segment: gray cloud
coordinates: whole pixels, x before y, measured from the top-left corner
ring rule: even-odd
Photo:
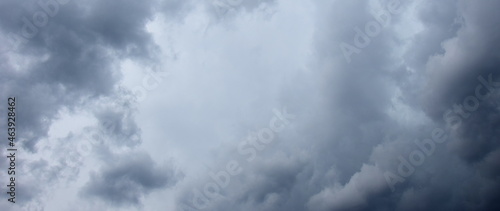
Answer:
[[[357,29],[366,31],[366,24],[377,19],[380,9],[390,5],[391,0],[317,1],[313,2],[267,1],[184,1],[172,0],[139,2],[127,1],[105,1],[71,2],[60,7],[59,12],[26,43],[11,51],[0,55],[2,72],[0,97],[19,96],[19,141],[34,157],[25,161],[25,167],[30,170],[29,179],[19,188],[34,187],[37,191],[22,197],[42,208],[43,187],[34,183],[42,181],[51,184],[81,177],[84,167],[97,166],[88,179],[72,191],[80,194],[71,200],[84,204],[88,199],[96,203],[95,207],[82,206],[82,210],[109,209],[161,209],[193,210],[194,189],[203,190],[203,185],[212,180],[209,173],[225,167],[227,161],[236,160],[242,164],[243,173],[232,177],[230,185],[220,190],[221,197],[210,199],[206,210],[499,210],[499,91],[485,85],[488,80],[500,82],[500,75],[496,69],[500,56],[497,10],[500,4],[492,1],[432,0],[419,1],[401,0],[400,13],[392,13],[389,23],[347,62],[339,45],[344,42],[355,45]],[[135,61],[140,68],[157,70],[164,47],[175,53],[175,62],[161,64],[176,71],[168,85],[160,83],[142,104],[135,104],[133,93],[120,84],[136,75],[121,70],[124,61]],[[237,152],[237,142],[256,129],[266,126],[271,109],[287,106],[298,118],[278,135],[275,142],[257,153],[254,161],[249,162]],[[421,165],[415,165],[414,171],[391,188],[386,179],[386,172],[398,173],[398,167],[421,147],[415,143],[430,138],[437,127],[443,129],[448,139],[443,143],[436,143]],[[23,17],[31,17],[38,8],[35,1],[22,2],[2,1],[0,8],[0,21],[2,41],[9,32],[20,32]],[[86,111],[92,122],[83,130],[55,139],[56,146],[46,146],[49,129],[60,119],[63,108],[72,116]],[[166,157],[179,160],[181,171],[159,161]],[[77,147],[90,137],[87,154]],[[489,93],[482,97],[476,97],[479,84],[483,87],[480,93]],[[167,31],[168,37],[152,36],[160,31]],[[40,152],[54,151],[49,159]],[[0,168],[6,167],[8,163],[1,161]]]
[[[369,4],[363,1],[351,1],[342,5],[338,2],[328,5],[318,2],[318,30],[315,36],[317,54],[311,67],[317,74],[303,75],[296,79],[296,86],[286,90],[277,98],[286,100],[302,118],[296,127],[301,133],[283,140],[288,144],[275,147],[290,156],[288,160],[293,160],[301,153],[295,147],[305,150],[309,155],[302,171],[292,171],[286,174],[273,174],[274,171],[251,166],[242,177],[240,184],[252,184],[251,187],[240,185],[245,191],[229,189],[221,200],[215,200],[207,210],[420,210],[491,210],[497,207],[491,186],[496,187],[493,159],[496,155],[496,118],[498,111],[496,94],[492,93],[468,119],[464,119],[459,129],[450,131],[450,144],[436,146],[436,150],[414,174],[398,185],[395,192],[391,192],[382,173],[398,168],[398,155],[408,156],[416,147],[414,140],[428,138],[435,127],[447,128],[442,115],[456,103],[462,103],[467,96],[473,94],[478,82],[477,77],[494,73],[498,53],[493,43],[498,33],[493,32],[496,19],[490,19],[498,5],[487,5],[462,1],[434,2],[420,2],[402,1],[403,12],[392,18],[391,25],[386,28],[355,56],[350,64],[344,62],[342,52],[336,51],[340,42],[352,42],[355,26],[362,26],[373,18]],[[422,29],[409,40],[398,40],[398,29],[408,16],[416,17]],[[400,48],[393,44],[399,42],[408,44],[403,50],[403,61],[390,53]],[[270,181],[283,181],[286,186],[282,192],[272,188]],[[278,163],[267,153],[259,156],[267,157],[266,164],[259,163],[254,166]],[[383,138],[392,133],[402,137],[395,140]],[[411,118],[404,123],[392,116],[391,112],[396,112],[397,118]],[[257,179],[269,174],[276,176],[261,181]],[[308,85],[309,80],[316,80],[321,86]],[[484,161],[481,168],[472,163]],[[237,197],[240,192],[245,192],[243,199]],[[400,106],[406,107],[411,111],[400,110]],[[455,169],[443,172],[450,165]],[[309,90],[316,90],[315,96],[310,94]],[[269,205],[271,198],[275,200],[273,205]],[[383,6],[390,1],[380,1]]]
[[[455,104],[461,104],[467,96],[474,95],[475,88],[479,84],[478,77],[495,73],[497,48],[492,40],[498,40],[498,33],[491,31],[497,19],[491,17],[494,13],[491,8],[498,8],[499,5],[490,5],[454,0],[451,7],[443,2],[422,2],[416,7],[424,29],[409,43],[416,43],[408,49],[404,61],[413,71],[412,76],[416,81],[409,81],[398,86],[405,95],[401,98],[411,98],[405,102],[414,102],[410,106],[416,109],[422,109],[435,123],[411,133],[398,126],[393,127],[391,131],[396,131],[409,139],[408,144],[412,144],[414,138],[424,139],[426,130],[429,136],[434,126],[446,127],[442,115]],[[474,166],[469,166],[468,162],[480,162],[495,151],[498,145],[496,140],[497,132],[496,125],[498,109],[496,94],[494,92],[480,103],[479,110],[470,113],[470,118],[463,120],[463,124],[457,129],[451,131],[450,150],[456,154],[441,150],[428,157],[424,167],[417,168],[414,174],[403,183],[395,193],[389,193],[386,187],[374,191],[370,187],[377,183],[384,185],[385,181],[376,179],[378,173],[373,173],[363,168],[349,179],[348,183],[336,191],[323,191],[311,199],[311,206],[323,203],[317,199],[325,196],[324,201],[333,203],[329,206],[324,206],[326,210],[450,210],[493,210],[498,207],[496,199],[480,190],[495,183],[495,179],[481,176],[476,176],[471,179],[470,174],[481,170]],[[398,154],[409,155],[411,151],[397,146],[399,153],[392,153],[389,147],[396,143],[386,143],[376,148],[392,155],[377,158],[371,161],[382,165],[388,159],[397,160]],[[375,95],[377,99],[362,104],[364,109],[376,109],[371,114],[385,110],[386,104],[376,108],[373,103],[388,102],[372,91],[370,94]],[[381,62],[385,60],[381,58],[372,59],[378,55],[370,52],[371,47],[367,50],[363,49],[362,58],[365,53],[372,65],[369,69],[379,69],[375,61]],[[361,125],[366,125],[370,118],[360,111],[350,116],[362,119]],[[342,86],[342,90],[348,91],[352,95],[369,100],[366,96],[356,94],[354,88],[348,88],[352,83]],[[440,168],[447,168],[454,166],[453,174],[440,172]],[[365,181],[372,183],[364,185],[359,179],[361,175],[365,175]],[[379,53],[390,48],[374,47]],[[366,75],[374,74],[369,70],[359,71]],[[369,82],[354,87],[369,87]],[[475,199],[469,197],[475,192],[479,197]],[[343,199],[336,203],[331,201],[337,197]],[[497,167],[491,167],[487,174],[491,178],[491,171]],[[359,81],[364,75],[359,75],[353,78]],[[376,90],[380,90],[388,85],[379,85]],[[431,43],[439,43],[441,47],[437,47]],[[358,103],[348,102],[346,106]],[[457,155],[463,160],[455,160]],[[361,63],[353,63],[351,67]],[[490,157],[486,163],[492,162]],[[435,159],[443,159],[440,163]],[[442,28],[437,31],[432,28]],[[383,39],[383,34],[377,39]],[[413,90],[423,90],[420,93]],[[352,190],[353,185],[358,188]],[[345,150],[347,147],[338,147]],[[347,110],[357,109],[352,107]],[[424,39],[426,44],[422,45]],[[346,73],[352,75],[357,73]]]
[[[82,6],[77,2],[71,1],[67,4],[58,6],[58,12],[54,17],[50,17],[46,26],[38,28],[35,36],[13,51],[26,56],[27,61],[18,61],[10,58],[2,71],[5,75],[2,96],[22,96],[19,106],[19,120],[24,137],[23,146],[34,152],[38,139],[45,136],[50,122],[62,107],[77,107],[80,101],[86,99],[95,99],[101,96],[111,96],[116,90],[115,83],[122,77],[116,65],[117,59],[125,57],[136,58],[140,60],[154,61],[153,54],[155,45],[146,31],[144,25],[152,16],[153,2],[145,2],[137,3],[130,1],[117,4],[109,2],[91,1]],[[12,32],[22,37],[21,31],[25,25],[21,21],[23,17],[31,18],[34,13],[44,10],[37,6],[37,1],[29,1],[17,6],[8,12],[2,14],[5,18],[2,27],[4,33]],[[28,65],[23,65],[19,71],[14,67],[19,63],[29,61]],[[3,4],[11,4],[9,0]],[[19,10],[23,13],[14,13]]]
[[[99,172],[95,172],[91,174],[90,181],[82,188],[82,194],[86,196],[95,197],[113,204],[120,205],[139,205],[143,196],[156,189],[164,188],[175,184],[179,178],[169,165],[157,165],[146,152],[135,152],[108,158],[107,165],[103,166]]]
[[[29,173],[20,173],[23,177],[18,189],[20,206],[25,207],[37,201],[36,206],[44,206],[39,198],[52,192],[46,192],[47,185],[66,181],[79,174],[79,169],[87,157],[83,157],[78,150],[78,144],[87,141],[80,136],[72,135],[59,139],[60,143],[53,148],[65,151],[51,152],[56,159],[46,163],[51,158],[39,159],[27,159],[32,155],[42,154],[39,142],[50,142],[47,138],[51,124],[58,120],[63,109],[68,109],[70,113],[88,109],[92,111],[91,105],[102,103],[105,98],[115,101],[123,100],[124,96],[118,85],[122,77],[118,63],[122,59],[129,58],[147,64],[156,63],[155,53],[157,47],[146,30],[145,25],[153,16],[154,1],[140,2],[130,1],[112,2],[90,1],[84,3],[73,1],[63,4],[53,1],[26,1],[21,3],[9,0],[1,2],[0,34],[7,47],[0,52],[2,71],[0,98],[5,99],[12,96],[17,98],[17,128],[19,132],[16,140],[21,150],[27,152],[18,165]],[[118,135],[138,133],[138,129],[131,121],[132,112],[117,113],[109,110],[95,110],[98,120],[110,120],[116,127],[112,139],[119,139]],[[46,14],[48,18],[45,24],[38,26],[33,14]],[[10,35],[21,37],[27,41],[17,45]],[[40,5],[49,2],[48,9]],[[3,105],[0,110],[4,114],[6,109]],[[129,117],[120,117],[120,115],[129,115]],[[74,167],[75,161],[80,164]],[[116,140],[117,144],[124,140]],[[60,157],[65,152],[67,156]],[[2,122],[2,129],[6,124]],[[2,162],[2,168],[6,166]]]

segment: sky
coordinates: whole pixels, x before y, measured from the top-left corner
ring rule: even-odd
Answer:
[[[301,211],[470,210],[500,210],[500,29],[500,1],[432,0],[149,0],[78,1],[72,0],[0,0],[0,140],[0,184],[3,192],[0,196],[0,210],[13,211],[73,210],[222,211]],[[16,175],[7,173],[10,166],[8,132],[9,98],[15,98]],[[15,199],[8,193],[12,176],[15,176]]]

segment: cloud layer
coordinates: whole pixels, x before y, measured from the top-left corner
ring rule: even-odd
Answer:
[[[8,43],[1,50],[0,98],[18,97],[18,144],[23,153],[20,157],[19,203],[12,206],[3,195],[0,210],[65,210],[76,206],[78,210],[298,210],[325,211],[340,210],[499,210],[500,107],[499,34],[499,3],[492,1],[447,0],[443,1],[380,0],[326,1],[303,2],[272,0],[237,0],[89,1],[85,2],[48,0],[19,2],[7,0],[0,3],[0,40]],[[286,123],[284,129],[273,133],[272,142],[266,143],[264,132],[279,120]],[[238,164],[242,172],[232,175],[228,163]],[[289,123],[283,119],[283,107],[295,117]],[[242,150],[241,143],[256,154],[248,159],[249,151]],[[1,161],[0,168],[6,169],[7,161]],[[142,87],[143,93],[138,93],[136,87]]]

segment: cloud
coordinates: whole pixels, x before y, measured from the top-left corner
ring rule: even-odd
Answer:
[[[21,96],[23,103],[19,103],[19,119],[21,130],[25,131],[21,137],[23,146],[31,151],[36,151],[35,145],[40,138],[45,137],[49,124],[61,108],[65,107],[69,108],[78,107],[80,102],[86,100],[94,100],[101,96],[111,96],[117,90],[116,83],[121,79],[121,73],[117,66],[117,59],[127,57],[143,60],[154,61],[154,44],[144,25],[152,16],[153,1],[140,3],[126,1],[116,4],[110,2],[90,1],[84,5],[71,1],[64,5],[59,5],[57,14],[50,18],[47,25],[38,29],[37,34],[27,42],[15,49],[9,54],[2,54],[2,58],[7,61],[4,65],[4,76],[2,86],[2,96]],[[44,10],[37,6],[37,1],[30,1],[15,6],[23,13],[18,14],[11,12],[1,13],[8,21],[3,22],[2,29],[4,33],[14,33],[22,36],[22,29],[28,24],[23,24],[22,17],[31,18],[32,14]],[[12,4],[10,0],[3,4]],[[25,55],[20,58],[13,55]],[[27,65],[17,66],[22,63]]]
[[[58,12],[26,42],[13,48],[2,47],[1,58],[0,99],[15,95],[19,100],[19,143],[28,154],[20,162],[27,176],[19,190],[30,188],[37,190],[22,197],[31,206],[62,211],[76,203],[83,210],[109,209],[152,210],[167,207],[171,210],[197,210],[193,201],[211,178],[210,173],[226,168],[228,161],[238,161],[243,170],[241,174],[231,177],[231,183],[205,205],[207,210],[498,210],[499,96],[497,84],[500,80],[497,68],[500,55],[497,11],[500,4],[492,1],[447,0],[443,1],[373,0],[295,2],[278,0],[248,1],[223,0],[219,1],[171,0],[138,2],[130,0],[101,2],[92,0],[84,3],[73,1],[60,5]],[[273,109],[287,107],[297,118],[249,162],[238,153],[238,143],[260,128],[268,126]],[[36,1],[18,2],[7,0],[0,3],[0,40],[13,44],[9,32],[21,34],[25,16],[30,20],[37,11],[43,10]],[[141,104],[131,87],[148,79],[139,75],[166,69],[172,73],[168,81],[158,79]],[[367,32],[385,13],[380,13],[395,5],[398,9],[376,35]],[[388,171],[396,175],[406,159],[414,169],[391,187],[386,176]],[[447,139],[441,143],[434,142],[432,152],[425,153],[420,144],[431,139],[436,129],[442,129]],[[348,62],[341,46],[342,42],[355,46],[362,38],[368,44],[352,54]],[[54,192],[54,200],[43,200],[49,194],[42,184],[63,184],[70,186]],[[412,155],[419,150],[426,154],[424,160],[416,166]],[[171,53],[175,59],[165,62],[163,56]],[[1,161],[0,168],[6,167],[8,163]],[[7,111],[0,105],[0,113]],[[175,160],[175,165],[164,160]]]
[[[76,133],[70,134],[53,142],[53,137],[49,137],[51,125],[69,115],[73,115],[86,110],[91,110],[85,115],[94,116],[100,121],[111,121],[115,130],[107,133],[116,144],[125,140],[118,135],[140,134],[138,128],[132,121],[132,109],[121,112],[104,109],[100,110],[93,106],[111,102],[126,101],[132,102],[119,83],[123,76],[119,64],[121,59],[130,59],[147,64],[153,64],[157,61],[155,57],[156,47],[145,25],[153,16],[154,1],[138,3],[134,1],[111,2],[91,1],[83,3],[75,1],[27,1],[20,3],[11,0],[1,2],[0,34],[6,46],[0,54],[2,71],[0,98],[5,99],[12,96],[18,100],[16,121],[18,133],[16,142],[23,153],[18,164],[24,182],[19,184],[19,206],[25,209],[30,206],[41,207],[46,203],[39,199],[48,194],[46,185],[65,183],[81,174],[89,158],[83,156],[79,146],[89,141]],[[43,20],[35,17],[47,17],[46,21],[38,22]],[[73,121],[68,127],[79,124]],[[137,143],[120,143],[131,146]],[[18,38],[26,41],[17,43]],[[0,110],[5,113],[3,105]],[[55,145],[47,147],[48,143]],[[2,161],[2,167],[6,166]]]
[[[391,23],[359,54],[347,64],[341,51],[336,51],[340,42],[350,42],[355,32],[353,28],[374,19],[371,12],[391,2],[379,0],[380,4],[361,1],[352,1],[339,6],[339,2],[328,4],[322,2],[316,4],[317,17],[314,40],[316,44],[312,65],[308,66],[314,73],[295,79],[295,87],[287,87],[278,98],[283,99],[302,117],[295,127],[300,133],[282,140],[287,143],[276,148],[291,156],[287,159],[294,160],[303,149],[308,154],[303,171],[291,173],[296,175],[282,192],[270,190],[267,182],[277,180],[289,181],[289,174],[281,175],[261,181],[255,175],[267,175],[272,170],[247,168],[241,184],[258,183],[246,189],[247,194],[262,193],[259,201],[251,198],[231,204],[240,191],[229,189],[221,200],[214,200],[208,209],[275,210],[385,210],[458,209],[463,203],[467,203],[465,210],[479,209],[484,210],[492,209],[497,206],[489,191],[481,192],[485,184],[495,184],[495,180],[489,179],[496,170],[491,163],[497,148],[496,139],[497,93],[493,93],[480,103],[480,108],[463,121],[459,129],[449,129],[443,117],[447,109],[453,109],[454,103],[463,103],[465,98],[474,93],[479,77],[495,73],[497,49],[488,43],[494,42],[498,33],[490,31],[495,23],[493,19],[481,18],[493,16],[494,11],[477,13],[482,4],[460,1],[438,2],[423,2],[401,1],[402,12],[394,16]],[[413,140],[429,138],[436,127],[446,128],[451,138],[445,145],[436,145],[436,150],[413,174],[398,185],[395,192],[391,192],[383,173],[398,168],[400,155],[407,156],[418,147]],[[272,159],[272,152],[259,155],[268,158],[266,165],[278,162]],[[483,160],[489,168],[480,170],[473,163]],[[471,200],[464,192],[478,193],[478,198]],[[385,139],[390,134],[399,134],[397,140]],[[319,85],[308,85],[308,80],[316,80]],[[269,206],[269,200],[274,200],[279,206]],[[475,172],[482,172],[489,177],[477,176]],[[453,170],[442,172],[449,166],[455,166]],[[495,9],[499,5],[485,5]],[[400,30],[411,30],[407,34]],[[413,20],[409,24],[402,21]]]
[[[141,152],[133,152],[108,158],[107,163],[97,172],[92,173],[89,182],[83,187],[82,192],[83,195],[100,199],[116,205],[139,205],[143,196],[156,189],[162,189],[174,185],[179,179],[174,171],[166,164],[158,166],[147,153]]]
[[[409,139],[391,143],[374,141],[380,145],[376,148],[392,155],[375,158],[367,162],[383,164],[389,159],[397,160],[398,154],[409,155],[411,151],[406,148],[415,140],[430,136],[433,127],[447,127],[443,116],[447,109],[453,110],[455,106],[472,100],[464,101],[469,96],[474,96],[475,89],[480,83],[478,76],[486,77],[490,74],[495,74],[498,52],[493,41],[498,39],[498,33],[491,31],[497,19],[491,18],[495,13],[490,8],[495,8],[500,5],[476,3],[461,1],[452,1],[451,7],[443,2],[420,2],[414,8],[421,24],[419,32],[412,39],[403,62],[410,71],[410,76],[417,80],[410,80],[396,87],[402,92],[400,99],[415,98],[399,102],[412,102],[410,108],[423,111],[431,120],[431,125],[422,127],[415,132],[406,132],[402,126],[393,127],[391,131],[396,131]],[[339,191],[332,191],[332,187],[311,198],[310,206],[332,203],[328,205],[321,205],[327,210],[377,210],[392,209],[401,210],[444,209],[489,210],[498,207],[494,199],[480,190],[486,188],[485,184],[496,183],[491,179],[491,173],[487,173],[488,177],[478,176],[474,177],[466,176],[481,171],[473,163],[490,163],[484,159],[494,154],[498,146],[495,138],[497,134],[496,123],[498,110],[496,90],[480,102],[478,109],[470,113],[470,117],[464,118],[460,127],[451,130],[451,139],[447,151],[440,150],[427,159],[422,167],[417,167],[414,174],[399,186],[399,190],[390,194],[381,190],[373,192],[369,187],[376,184],[385,185],[383,180],[375,180],[377,173],[369,173],[363,168],[353,175],[345,185],[341,185]],[[391,101],[389,99],[383,100],[378,94],[377,99],[362,104],[364,109],[374,109],[370,114],[384,111],[388,106],[384,104],[377,108],[374,103]],[[359,175],[370,175],[371,184],[361,185],[355,191],[351,187],[359,182]],[[364,120],[360,125],[366,125],[370,118],[361,112],[357,112],[350,117]],[[383,59],[367,59],[363,61],[370,61],[371,69],[382,71],[376,61],[382,64]],[[438,173],[440,167],[445,168],[455,162],[454,176],[449,173]],[[350,96],[358,96],[368,100],[366,96],[353,94],[353,88],[348,88],[352,83],[342,85],[340,90],[349,90]],[[369,70],[356,70],[366,75],[377,74]],[[372,48],[379,52],[391,49],[388,47]],[[377,56],[368,50],[362,53],[370,57]],[[467,197],[474,193],[480,195],[475,200]],[[349,198],[335,203],[334,199],[344,197]],[[352,78],[358,81],[365,76],[359,75]],[[369,87],[368,82],[355,87]],[[345,101],[347,106],[358,103]],[[441,49],[431,43],[440,43]],[[396,147],[398,153],[393,153],[392,147]],[[394,121],[381,118],[382,122]],[[380,85],[377,90],[388,86]],[[359,61],[350,67],[360,65]],[[446,161],[439,162],[435,159],[442,159]],[[320,200],[321,196],[325,197],[324,202]],[[347,110],[356,110],[355,106]],[[356,74],[349,71],[348,75]],[[427,44],[421,44],[424,39]],[[495,76],[492,81],[498,81]],[[408,144],[401,145],[401,141]],[[338,147],[344,150],[347,147]],[[460,193],[467,192],[465,196]],[[407,9],[404,13],[410,13]]]

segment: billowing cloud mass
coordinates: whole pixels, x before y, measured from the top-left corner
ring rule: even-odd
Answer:
[[[142,153],[132,153],[124,157],[120,157],[108,158],[108,162],[112,164],[109,166],[104,166],[100,171],[100,173],[92,173],[90,182],[84,186],[83,191],[84,195],[100,197],[110,202],[118,204],[138,204],[142,193],[149,193],[151,190],[165,187],[176,182],[175,173],[166,166],[161,169],[151,165],[152,161],[149,155]]]
[[[343,0],[321,1],[247,0],[157,0],[137,1],[127,0],[105,1],[38,0],[22,1],[5,0],[0,2],[0,117],[0,138],[7,140],[7,98],[16,97],[16,203],[9,202],[10,194],[1,194],[0,210],[218,210],[264,211],[421,210],[500,210],[500,70],[500,31],[500,2],[483,0],[474,1],[458,0]],[[1,186],[8,187],[8,161],[7,141],[0,148],[3,158],[0,163]]]

